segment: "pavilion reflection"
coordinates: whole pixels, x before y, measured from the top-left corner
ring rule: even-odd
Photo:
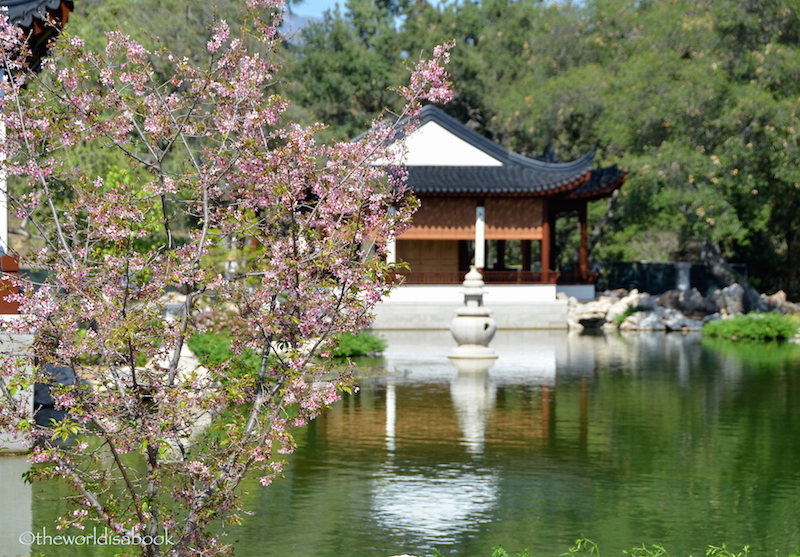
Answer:
[[[501,337],[498,343],[500,360],[448,360],[447,355],[453,343],[448,334],[427,331],[423,333],[386,335],[389,345],[386,355],[388,373],[385,382],[385,462],[371,480],[372,509],[376,518],[392,529],[401,529],[428,539],[448,539],[491,512],[500,495],[497,474],[481,464],[488,435],[496,446],[499,432],[526,432],[527,443],[549,436],[556,378],[557,344],[550,335]],[[498,388],[528,386],[531,393],[541,393],[540,416],[529,415],[526,428],[519,428],[519,416],[509,416],[507,412],[496,412]],[[426,450],[436,443],[444,456],[438,464],[415,462],[415,445],[425,440]],[[449,385],[449,406],[441,399],[428,403],[424,400],[429,390],[424,387],[434,384]]]
[[[607,452],[615,432],[591,422],[600,410],[591,402],[598,397],[602,376],[650,374],[655,358],[667,358],[675,363],[680,385],[698,368],[698,344],[682,336],[595,334],[524,330],[498,332],[492,344],[499,357],[475,366],[446,358],[454,342],[447,331],[382,331],[389,345],[385,355],[387,374],[373,379],[370,412],[383,413],[384,420],[363,425],[374,429],[367,435],[381,440],[382,454],[369,482],[370,509],[385,528],[432,540],[465,532],[492,514],[508,487],[498,480],[497,469],[505,461],[526,462],[530,470],[541,470],[555,480],[580,481],[591,491],[591,483],[578,464],[590,454]],[[347,430],[354,431],[357,412],[344,419]],[[339,424],[328,421],[328,432],[339,430]],[[383,432],[373,428],[380,422]]]

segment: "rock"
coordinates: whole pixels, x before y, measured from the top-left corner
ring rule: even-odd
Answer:
[[[788,301],[785,291],[779,290],[772,295],[768,297],[768,305],[771,309],[780,307]]]
[[[662,307],[670,309],[680,309],[680,297],[683,293],[677,289],[673,289],[665,292],[656,298],[656,303]]]
[[[634,289],[626,296],[619,301],[624,301],[632,308],[639,307],[649,309],[656,307],[656,302],[654,297],[648,293],[640,293],[638,289]]]
[[[699,320],[687,318],[681,331],[688,332],[698,332],[702,331],[703,326],[704,322],[703,320]]]
[[[736,282],[720,290],[716,291],[712,297],[712,301],[714,302],[722,317],[737,315],[744,313],[744,288]]]
[[[779,313],[786,314],[792,314],[800,312],[800,304],[793,303],[788,301],[786,293],[782,290],[780,290],[771,295],[761,294],[761,299],[769,310]]]
[[[617,329],[617,319],[630,309],[637,308],[641,310],[626,318],[619,326],[620,330],[675,331],[690,332],[701,331],[703,323],[744,313],[744,288],[737,282],[715,292],[711,299],[705,298],[695,287],[685,291],[670,290],[656,298],[647,293],[642,293],[635,289],[629,292],[623,289],[604,292],[597,300],[582,304],[573,298],[569,299],[567,320],[568,328],[576,330],[597,327]],[[785,292],[779,291],[771,296],[761,295],[762,303],[771,310],[782,313],[800,313],[800,304],[788,301]]]
[[[606,316],[606,322],[612,323],[616,326],[616,322],[618,317],[624,314],[629,308],[629,302],[624,298],[617,301],[609,307]]]
[[[711,306],[706,298],[694,287],[689,290],[680,293],[679,298],[679,309],[684,313],[690,315],[704,315],[708,313]]]
[[[716,312],[715,313],[708,315],[701,320],[703,324],[711,321],[715,321],[721,319],[721,317],[720,313]]]
[[[48,376],[50,382],[46,383],[34,383],[34,390],[33,400],[34,412],[34,419],[37,425],[44,427],[52,427],[52,420],[59,421],[64,419],[68,411],[62,408],[56,409],[56,403],[51,394],[50,385],[54,384],[67,386],[74,385],[78,382],[75,372],[72,368],[64,366],[56,367],[53,363],[49,363],[42,367],[42,374]]]
[[[605,297],[601,297],[600,299],[582,304],[577,304],[574,306],[568,306],[568,326],[570,321],[574,324],[570,328],[578,328],[574,323],[579,323],[582,328],[597,328],[603,325],[606,321],[606,315],[611,305],[611,301]]]
[[[74,372],[71,368],[64,366],[57,367],[51,363],[47,363],[42,369],[42,374],[49,376],[49,382],[54,384],[67,386],[76,384],[76,376]],[[50,393],[50,388],[49,384],[43,383],[36,383],[34,386],[34,397],[33,401],[35,407],[44,406],[52,407],[56,404]]]
[[[655,297],[648,293],[641,293],[635,300],[634,307],[640,307],[652,309],[658,307],[655,301]]]
[[[682,312],[673,308],[663,309],[662,321],[664,324],[666,329],[672,331],[678,331],[682,329],[687,318]]]
[[[584,330],[584,325],[579,321],[568,315],[567,320],[567,326],[569,330],[573,330],[578,331]]]
[[[606,323],[614,324],[606,328],[615,327],[619,317],[632,308],[644,308],[650,310],[654,309],[657,305],[654,297],[647,293],[641,293],[635,288],[610,306],[606,315]],[[607,299],[613,300],[612,296]]]
[[[620,324],[620,330],[658,331],[665,331],[666,327],[661,317],[654,311],[642,311],[631,315]]]
[[[714,303],[707,299],[695,288],[684,291],[674,290],[669,290],[656,298],[656,302],[659,306],[670,309],[676,309],[690,316],[699,317],[717,311],[717,308]]]
[[[619,300],[623,298],[629,294],[629,290],[622,288],[612,290],[608,290],[604,291],[602,295],[611,298],[615,300]]]
[[[703,321],[690,318],[679,310],[675,309],[665,309],[662,319],[667,331],[683,331],[690,332],[699,331],[702,329]]]

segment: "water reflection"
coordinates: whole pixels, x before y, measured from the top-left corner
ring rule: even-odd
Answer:
[[[579,534],[596,540],[607,556],[643,543],[664,543],[674,556],[701,555],[708,544],[751,545],[753,554],[789,555],[800,542],[800,356],[795,346],[733,348],[678,334],[584,335],[554,331],[499,331],[491,345],[500,357],[486,370],[459,370],[446,357],[454,343],[447,331],[385,333],[389,345],[382,370],[364,370],[358,394],[344,399],[318,420],[296,432],[298,451],[288,459],[285,479],[263,490],[255,479],[245,485],[244,506],[255,514],[228,533],[239,555],[331,557],[346,555],[430,555],[435,547],[447,555],[487,555],[500,543],[512,554],[526,548],[543,557],[560,555]],[[57,511],[49,500],[33,500],[34,529],[51,523]]]
[[[26,456],[0,456],[0,556],[27,555],[30,548],[19,540],[31,542],[25,538],[32,530],[32,491],[31,486],[23,481],[22,476],[29,468]]]
[[[453,362],[459,369],[457,376],[451,381],[450,393],[462,435],[462,442],[468,452],[474,455],[482,454],[484,450],[484,442],[486,426],[495,404],[496,392],[494,384],[490,379],[488,371],[494,361],[482,360],[478,362],[466,360],[458,360]],[[484,364],[479,367],[473,364]]]
[[[498,477],[490,471],[477,472],[468,470],[444,470],[432,476],[424,472],[414,473],[405,470],[388,467],[372,479],[372,498],[375,517],[385,528],[400,532],[404,531],[411,539],[416,538],[437,544],[451,544],[457,540],[457,535],[472,529],[475,521],[485,517],[498,500]]]
[[[486,370],[457,369],[446,357],[453,342],[446,333],[388,333],[387,374],[362,379],[362,399],[349,400],[329,413],[320,427],[331,450],[336,447],[357,460],[370,492],[355,516],[370,517],[361,524],[373,524],[368,544],[375,554],[409,552],[420,554],[437,547],[445,553],[481,554],[500,542],[510,548],[530,547],[545,555],[562,551],[581,533],[599,539],[611,553],[643,542],[671,544],[674,554],[702,552],[707,543],[760,544],[771,551],[798,537],[780,538],[799,515],[794,497],[800,496],[800,455],[780,446],[787,440],[774,430],[752,435],[776,418],[764,415],[778,409],[761,401],[754,391],[752,370],[738,356],[710,350],[695,336],[648,334],[593,336],[544,331],[500,332],[492,344],[500,357]],[[793,372],[784,368],[761,388],[785,390],[800,394]],[[785,466],[794,469],[792,482],[775,485],[754,471]],[[371,417],[385,412],[384,450],[378,450],[368,431]],[[751,525],[766,512],[784,529],[770,526],[761,531]],[[775,451],[784,455],[792,453],[790,460],[772,461]],[[773,506],[756,510],[766,493]],[[306,547],[312,554],[327,555],[324,551]],[[765,446],[754,452],[753,442]]]

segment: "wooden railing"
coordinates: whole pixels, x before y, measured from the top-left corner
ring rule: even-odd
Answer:
[[[584,278],[578,270],[562,272],[550,271],[546,273],[535,271],[506,270],[502,271],[486,270],[482,272],[484,282],[490,284],[594,284],[598,277],[598,273],[589,273]],[[411,285],[438,284],[460,284],[464,279],[466,271],[443,271],[433,272],[425,271],[421,272],[411,271],[400,273],[404,278],[403,283]]]
[[[505,271],[495,271],[489,270],[482,273],[484,282],[488,284],[555,284],[560,274],[556,272],[544,273],[540,272],[511,270]],[[413,285],[432,284],[459,284],[463,282],[466,271],[419,272],[411,271],[402,273],[405,278],[404,283]]]

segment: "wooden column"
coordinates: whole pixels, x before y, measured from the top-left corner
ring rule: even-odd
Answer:
[[[547,199],[544,199],[542,203],[543,216],[542,225],[541,256],[541,280],[544,284],[549,282],[550,261],[551,233],[549,210],[549,203]]]
[[[0,265],[2,272],[0,275],[0,314],[19,314],[19,303],[16,301],[7,301],[6,297],[13,294],[17,294],[19,290],[16,280],[19,268],[17,261],[13,257],[3,254],[0,258]]]
[[[578,213],[580,225],[580,238],[579,261],[580,280],[585,283],[588,279],[588,237],[587,214],[587,203],[583,202],[578,209]]]

